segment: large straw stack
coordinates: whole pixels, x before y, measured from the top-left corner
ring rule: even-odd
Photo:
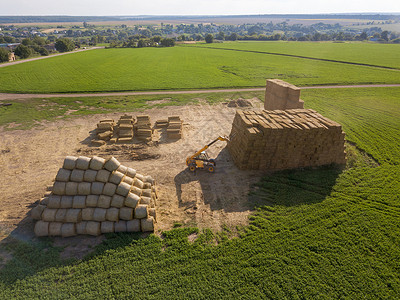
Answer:
[[[264,109],[269,110],[275,110],[298,109],[304,109],[304,101],[300,99],[300,88],[293,85],[284,81],[277,79],[269,79],[266,83],[265,100],[264,105]]]
[[[117,128],[115,131],[116,138],[117,136],[116,142],[121,143],[126,143],[131,142],[134,136],[133,127],[134,129],[135,120],[133,116],[125,115],[120,117]]]
[[[155,203],[157,199],[154,179],[137,173],[134,169],[123,166],[114,158],[107,160],[97,157],[90,158],[81,156],[79,157],[67,156],[64,161],[63,167],[58,172],[51,193],[41,200],[40,204],[32,210],[32,217],[37,220],[34,231],[37,236],[61,236],[65,237],[81,234],[97,235],[110,232],[123,232],[154,231],[155,215]]]
[[[146,141],[151,141],[152,139],[152,135],[153,131],[151,127],[151,123],[150,118],[148,115],[138,115],[137,118],[137,122],[135,126],[137,137],[138,139]]]
[[[182,121],[179,116],[173,116],[168,118],[167,137],[170,139],[180,139],[182,136]]]
[[[345,164],[344,139],[345,135],[342,131],[341,125],[324,117],[312,109],[291,109],[284,111],[279,110],[269,111],[237,111],[232,125],[231,138],[228,148],[236,165],[241,169],[277,170],[333,164]]]

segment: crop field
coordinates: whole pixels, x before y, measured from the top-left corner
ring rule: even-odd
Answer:
[[[61,260],[58,255],[63,249],[51,246],[51,240],[44,239],[31,243],[13,240],[6,246],[13,256],[0,271],[0,299],[64,298],[88,298],[109,299],[118,298],[175,299],[180,298],[213,299],[260,298],[289,299],[335,299],[342,298],[395,299],[400,293],[400,155],[400,101],[400,88],[367,88],[369,89],[303,90],[302,95],[305,105],[342,124],[348,141],[348,163],[345,170],[332,167],[279,172],[265,175],[251,190],[248,199],[257,199],[258,209],[250,218],[250,226],[237,227],[237,233],[226,227],[220,232],[190,228],[178,228],[163,233],[161,237],[154,235],[144,238],[130,234],[113,234],[91,254],[82,260]],[[123,103],[111,102],[112,107]]]
[[[100,49],[24,63],[0,68],[0,92],[21,93],[52,93],[122,91],[192,89],[209,89],[241,87],[260,87],[265,86],[265,78],[278,78],[300,86],[313,85],[400,83],[400,71],[314,60],[257,53],[222,50],[186,46],[168,48],[110,49]],[[307,52],[310,44],[296,43],[296,51]],[[373,58],[379,51],[371,50],[372,64]],[[365,50],[372,48],[376,45],[365,44]],[[394,67],[398,65],[397,60],[392,57]],[[346,48],[348,44],[338,44]],[[380,54],[386,56],[386,50]],[[234,43],[226,43],[233,47]]]

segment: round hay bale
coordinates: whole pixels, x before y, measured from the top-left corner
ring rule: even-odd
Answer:
[[[111,221],[115,222],[119,220],[119,209],[117,208],[111,208],[107,209],[106,215],[106,219],[107,221]]]
[[[119,218],[123,220],[132,220],[133,218],[133,208],[127,207],[122,207],[119,212]]]
[[[106,221],[102,222],[101,223],[101,233],[110,233],[114,232],[114,222]]]
[[[131,188],[132,187],[128,184],[123,182],[121,182],[118,186],[116,190],[116,193],[122,196],[127,196]]]
[[[147,218],[148,214],[148,207],[147,205],[139,204],[135,209],[134,218],[137,219]]]
[[[141,228],[142,232],[153,232],[154,230],[154,221],[153,217],[148,217],[150,218],[142,219],[141,220]]]
[[[45,197],[40,199],[40,204],[45,205],[43,206],[47,206],[49,199],[48,197]]]
[[[93,217],[92,217],[94,221],[98,221],[100,222],[105,221],[106,217],[106,209],[102,208],[95,208],[94,210]]]
[[[62,208],[58,209],[56,214],[55,217],[55,221],[58,222],[65,222],[66,220],[67,209],[65,208]]]
[[[140,200],[140,197],[135,194],[131,193],[129,193],[125,199],[125,206],[133,208],[136,208]]]
[[[139,179],[135,177],[133,185],[136,187],[141,188],[139,189],[143,189],[144,184],[143,181],[142,181]]]
[[[124,174],[126,174],[128,168],[126,166],[120,165],[117,169],[116,171],[118,171]]]
[[[113,157],[111,158],[105,163],[104,168],[111,172],[112,172],[117,169],[120,165],[120,162],[115,158]]]
[[[155,222],[157,222],[156,213],[156,209],[154,208],[150,208],[148,211],[149,216],[153,217]]]
[[[141,196],[140,198],[140,202],[138,203],[143,204],[150,205],[151,201],[151,199],[152,198],[148,197]]]
[[[98,200],[99,196],[97,195],[88,195],[86,198],[86,207],[97,207]]]
[[[66,183],[65,194],[67,195],[71,195],[73,196],[77,194],[78,187],[78,183],[76,182],[68,182]]]
[[[93,170],[101,170],[103,168],[105,161],[105,159],[95,156],[91,159],[90,163],[89,168]]]
[[[86,207],[86,196],[85,196],[78,195],[73,197],[73,203],[72,207],[74,208],[81,209]]]
[[[113,199],[109,196],[104,195],[100,195],[98,201],[97,206],[101,208],[109,208],[111,203],[111,199]]]
[[[140,220],[136,219],[132,219],[134,220],[127,221],[126,224],[127,228],[127,232],[140,232],[141,230],[141,224]]]
[[[54,182],[53,188],[52,190],[53,194],[58,195],[64,195],[66,192],[66,183],[64,182],[63,182],[58,181]]]
[[[155,183],[155,180],[149,175],[148,175],[144,177],[144,182],[149,183],[152,185],[156,184]]]
[[[100,222],[89,221],[86,225],[86,233],[93,236],[97,236],[101,234],[100,226],[101,226]]]
[[[91,191],[91,183],[87,182],[82,182],[78,184],[78,194],[83,195],[89,195]]]
[[[65,216],[65,221],[71,223],[77,223],[81,221],[82,219],[82,210],[80,209],[67,209],[66,218]]]
[[[82,222],[76,223],[76,233],[79,235],[83,235],[87,234],[86,229],[87,223],[89,223],[84,221]]]
[[[57,209],[55,209],[45,208],[42,214],[42,220],[46,222],[53,222],[55,221],[55,217],[57,212]]]
[[[124,176],[123,181],[124,182],[130,185],[132,185],[134,181],[134,179],[128,176]]]
[[[60,168],[57,173],[56,178],[57,181],[68,182],[70,180],[71,170],[67,170],[67,169]]]
[[[62,196],[60,204],[60,208],[72,208],[73,198],[73,196]]]
[[[85,221],[91,221],[93,220],[93,216],[95,208],[91,207],[90,208],[86,208],[82,209],[82,220]]]
[[[50,195],[48,200],[47,207],[50,208],[60,208],[61,204],[61,196],[54,195]]]
[[[123,173],[122,173],[118,171],[114,171],[111,175],[109,179],[109,182],[113,183],[118,185],[122,180],[124,176]]]
[[[97,172],[96,181],[107,183],[105,182],[108,182],[109,178],[111,173],[109,171],[105,170],[100,170]]]
[[[152,190],[150,189],[144,189],[142,190],[142,194],[141,196],[147,197],[151,197]]]
[[[35,220],[41,220],[42,218],[42,214],[46,207],[46,206],[40,204],[38,205],[31,210],[31,217]]]
[[[63,167],[64,169],[73,170],[75,168],[76,164],[77,157],[73,156],[67,156],[64,160]]]
[[[84,176],[83,180],[86,182],[94,182],[96,180],[97,172],[98,171],[89,169],[84,172]]]
[[[115,195],[113,196],[111,202],[111,206],[114,207],[121,208],[124,204],[125,199],[124,197],[117,194],[113,194]]]
[[[143,184],[143,189],[151,189],[152,185],[150,183],[146,182]]]
[[[73,223],[63,223],[61,229],[61,236],[64,237],[69,237],[74,236],[76,235],[76,231],[75,224]]]
[[[34,228],[34,232],[36,236],[40,237],[44,236],[48,236],[49,234],[49,222],[42,221],[38,220],[40,221],[37,221]]]
[[[91,160],[89,157],[81,156],[80,155],[76,161],[76,168],[82,170],[87,170],[89,167]]]
[[[132,186],[132,187],[130,191],[130,192],[135,194],[140,197],[142,194],[142,189],[138,188],[139,187]]]
[[[116,191],[117,185],[116,185],[112,183],[107,182],[105,185],[103,190],[103,194],[110,196],[113,196],[114,195]]]
[[[143,182],[145,181],[145,176],[141,174],[137,173],[136,174],[135,178],[136,178]]]
[[[102,182],[93,182],[91,186],[91,194],[98,195],[102,194],[102,193],[104,187],[104,183]]]
[[[71,173],[70,180],[74,182],[82,182],[84,177],[84,172],[85,172],[84,170],[74,169]]]
[[[61,228],[63,223],[59,222],[50,222],[49,225],[49,236],[61,236]]]
[[[116,232],[126,232],[127,230],[127,228],[126,221],[121,220],[117,222],[116,222],[114,226],[115,233]]]
[[[127,168],[127,170],[126,175],[132,178],[134,178],[136,175],[136,170],[132,168]]]

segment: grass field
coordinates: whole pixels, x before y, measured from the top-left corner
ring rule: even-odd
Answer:
[[[239,238],[227,238],[233,234],[228,228],[217,234],[207,230],[200,232],[195,228],[180,228],[164,233],[162,239],[153,235],[143,239],[131,234],[111,235],[92,255],[81,261],[61,261],[58,256],[60,249],[50,246],[48,238],[33,244],[17,241],[9,245],[14,257],[0,272],[0,299],[19,298],[85,298],[110,299],[115,298],[178,299],[185,298],[208,299],[264,298],[285,299],[360,299],[396,299],[400,293],[400,176],[399,151],[400,129],[400,88],[371,88],[364,91],[357,89],[325,90],[308,90],[301,92],[307,108],[316,109],[323,114],[341,123],[354,152],[353,162],[343,171],[332,167],[280,172],[263,177],[250,193],[249,198],[256,197],[262,204],[252,216],[250,225],[239,229]],[[191,234],[197,234],[197,238],[192,244],[186,237]]]
[[[112,49],[93,50],[69,55],[48,58],[44,60],[28,62],[21,64],[0,68],[0,92],[25,93],[90,92],[147,90],[196,89],[205,89],[243,87],[260,87],[265,86],[265,78],[279,78],[300,86],[314,85],[389,83],[400,83],[400,71],[314,60],[257,53],[209,49],[186,46],[182,47],[178,46],[170,48]],[[374,44],[362,44],[365,51],[371,51],[371,63],[376,53],[381,53],[374,50]],[[299,53],[309,51],[310,44],[296,43]],[[239,43],[236,45],[270,45],[270,43],[243,44]],[[284,48],[285,44],[277,43],[278,47]],[[392,56],[393,64],[397,65],[396,60]],[[226,43],[231,47],[237,44],[231,43]],[[381,54],[385,56],[387,52],[382,50]],[[346,48],[348,44],[338,44]]]

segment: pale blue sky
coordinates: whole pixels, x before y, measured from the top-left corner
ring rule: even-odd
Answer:
[[[0,0],[0,15],[113,15],[216,15],[239,14],[274,14],[283,13],[292,14],[305,13],[309,14],[316,13],[334,13],[373,12],[400,13],[400,0],[383,0],[379,1],[375,0],[352,1],[346,0],[304,0],[300,1],[288,0],[169,0],[52,0]]]

